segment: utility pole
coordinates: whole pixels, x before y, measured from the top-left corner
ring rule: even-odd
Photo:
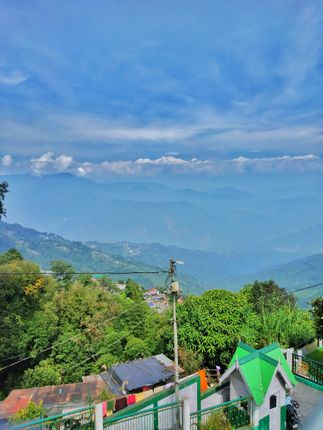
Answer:
[[[173,325],[174,347],[175,373],[175,400],[178,405],[180,400],[179,395],[179,382],[178,359],[178,340],[177,329],[176,306],[177,302],[180,292],[179,284],[176,278],[176,263],[183,264],[183,262],[176,261],[170,258],[170,263],[168,277],[170,279],[171,283],[170,289],[170,293],[172,297],[173,309]],[[176,416],[176,429],[180,429],[180,411],[177,407]]]

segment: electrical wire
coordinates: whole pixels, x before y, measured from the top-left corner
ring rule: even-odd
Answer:
[[[320,286],[323,286],[323,282],[321,282],[319,283],[305,287],[304,287],[297,289],[289,291],[288,290],[288,294],[292,294],[297,292],[306,290]]]
[[[74,370],[74,369],[88,361],[89,361],[95,357],[97,357],[103,353],[103,351],[105,351],[111,347],[113,345],[117,343],[122,339],[128,336],[131,332],[129,331],[124,335],[120,337],[114,342],[107,345],[107,348],[105,348],[99,352],[84,360],[79,363],[78,363],[69,370]],[[143,324],[141,320],[138,324],[131,328],[136,328]]]
[[[35,355],[31,355],[17,361],[1,368],[0,367],[0,372],[6,369],[14,366],[30,359],[36,357],[40,354],[48,351],[57,347],[58,346],[70,341],[84,334],[84,332],[83,332],[76,334],[65,340],[54,344],[40,351]],[[97,327],[111,321],[116,318],[118,318],[124,315],[135,308],[136,308],[142,304],[143,303],[138,303],[138,304],[117,315],[116,315],[105,321],[95,326]],[[88,329],[84,329],[84,331],[89,331],[93,328],[86,328]]]
[[[155,271],[120,271],[116,272],[112,271],[100,272],[84,272],[86,271],[80,272],[45,272],[47,271],[41,272],[0,272],[0,275],[56,275],[54,274],[61,275],[115,275],[121,275],[144,274],[167,274],[169,270],[157,270]]]

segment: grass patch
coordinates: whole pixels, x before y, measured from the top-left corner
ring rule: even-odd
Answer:
[[[322,363],[323,365],[323,348],[319,348],[307,355],[307,357],[311,359]]]

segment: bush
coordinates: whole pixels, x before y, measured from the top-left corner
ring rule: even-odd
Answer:
[[[27,421],[34,419],[43,417],[46,413],[46,409],[43,406],[41,400],[38,404],[32,401],[30,401],[26,407],[21,409],[15,414],[10,418],[10,421],[16,423]]]
[[[208,419],[207,422],[201,425],[200,430],[234,430],[224,412],[220,411],[215,411],[217,412],[212,413]]]

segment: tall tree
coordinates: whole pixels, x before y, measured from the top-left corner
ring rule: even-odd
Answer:
[[[242,290],[248,297],[253,309],[257,313],[268,312],[273,311],[282,306],[288,304],[292,307],[295,307],[296,302],[294,296],[289,294],[285,288],[281,288],[276,282],[272,280],[266,281],[255,281],[253,284],[245,286]]]
[[[189,296],[182,305],[178,305],[179,335],[179,345],[187,350],[195,351],[202,355],[205,363],[209,365],[213,365],[220,362],[224,364],[227,364],[236,345],[240,339],[253,344],[253,337],[250,330],[248,330],[250,316],[252,313],[245,296],[240,294],[224,290],[210,290],[198,297],[194,296]]]
[[[72,284],[74,269],[72,265],[62,260],[52,260],[50,268],[53,273],[53,276],[57,282],[59,286],[66,288],[67,287]]]
[[[323,339],[323,297],[317,297],[316,299],[312,301],[312,309],[311,311],[314,318],[315,328],[316,330],[316,334],[319,339]]]

